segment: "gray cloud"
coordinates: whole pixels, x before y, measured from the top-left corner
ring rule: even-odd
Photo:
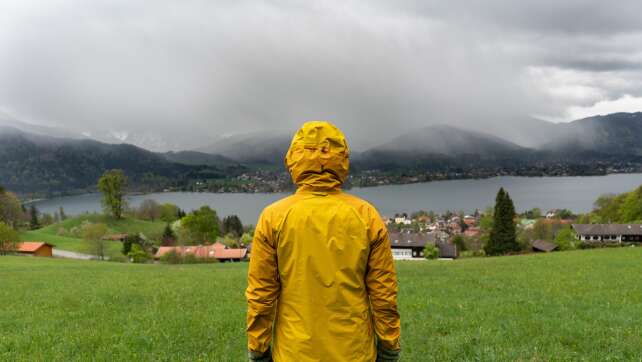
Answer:
[[[642,6],[638,1],[605,2],[601,1],[381,1],[377,2],[211,1],[28,1],[0,2],[0,108],[26,120],[97,133],[111,131],[118,136],[138,134],[138,143],[157,148],[195,148],[223,134],[268,129],[292,129],[307,119],[329,119],[342,126],[357,148],[426,124],[447,123],[499,132],[503,126],[532,114],[564,119],[571,107],[589,107],[600,101],[620,99],[626,95],[642,98],[642,23],[637,18]]]

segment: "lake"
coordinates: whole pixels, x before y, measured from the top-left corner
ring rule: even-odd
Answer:
[[[537,207],[544,211],[555,208],[566,208],[576,212],[589,212],[596,198],[604,193],[619,193],[629,191],[642,185],[642,174],[614,174],[605,176],[573,177],[513,177],[509,176],[475,180],[453,180],[401,185],[391,185],[363,188],[354,188],[348,191],[367,200],[377,207],[382,215],[390,216],[400,212],[411,212],[423,209],[441,212],[448,210],[469,212],[494,205],[494,199],[498,188],[503,187],[510,193],[518,212]],[[169,192],[128,196],[129,205],[136,206],[146,199],[154,199],[160,203],[171,202],[188,211],[206,204],[217,210],[220,217],[236,213],[244,223],[254,224],[263,207],[289,194],[209,193]],[[101,210],[100,194],[83,195],[57,198],[35,202],[40,211],[52,213],[62,206],[68,215],[73,215]]]

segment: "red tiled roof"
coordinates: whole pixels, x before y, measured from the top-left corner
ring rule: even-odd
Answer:
[[[201,258],[232,259],[241,259],[245,257],[247,253],[247,249],[244,248],[240,249],[226,249],[224,244],[216,243],[215,244],[206,246],[201,245],[195,246],[164,246],[160,247],[155,255],[155,258],[159,258],[172,251],[179,255],[183,255],[190,254],[196,257]]]
[[[21,252],[34,252],[41,248],[43,246],[47,245],[51,247],[54,245],[44,242],[26,241],[28,242],[22,242],[18,244],[18,251]]]

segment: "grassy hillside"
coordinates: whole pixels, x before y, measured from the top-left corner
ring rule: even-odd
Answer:
[[[642,263],[642,248],[619,248],[509,257],[422,262],[398,262],[403,356],[404,361],[460,360],[638,360],[642,349]],[[196,360],[245,361],[245,309],[246,263],[198,265],[144,265],[16,257],[0,257],[0,299],[7,308],[0,308],[0,360]]]
[[[78,234],[73,231],[79,229],[83,222],[104,223],[109,227],[109,233],[130,233],[128,234],[142,233],[150,237],[155,237],[162,234],[165,224],[161,221],[154,222],[129,218],[118,220],[99,214],[85,214],[36,230],[21,232],[20,236],[22,241],[27,241],[31,240],[48,242],[55,245],[57,249],[79,252],[83,252],[85,248],[83,241]],[[109,242],[109,250],[113,253],[118,253],[121,247],[121,242]]]

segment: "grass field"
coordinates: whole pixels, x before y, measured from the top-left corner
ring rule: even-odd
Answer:
[[[99,214],[85,214],[36,230],[24,231],[20,233],[20,239],[24,241],[42,241],[55,245],[57,249],[72,251],[81,253],[86,251],[86,247],[82,239],[76,237],[70,236],[69,231],[78,227],[85,221],[96,223],[105,223],[109,229],[109,233],[142,233],[148,236],[161,235],[165,226],[162,221],[156,221],[154,222],[130,218],[118,220]],[[108,254],[118,254],[122,244],[119,242],[108,242]],[[60,235],[62,229],[66,230],[64,234]]]
[[[400,284],[399,306],[402,317],[403,361],[485,360],[492,361],[517,360],[613,360],[642,360],[642,248],[618,248],[496,258],[478,258],[453,261],[413,261],[397,263]],[[144,265],[0,256],[0,360],[199,360],[242,361],[246,359],[244,325],[247,263],[195,265]]]

